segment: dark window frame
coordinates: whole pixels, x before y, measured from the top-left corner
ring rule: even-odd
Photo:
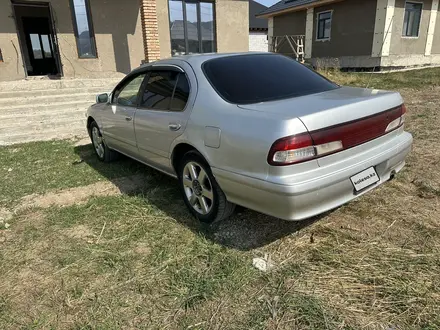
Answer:
[[[184,70],[179,67],[169,66],[157,66],[159,67],[152,68],[148,70],[140,89],[138,97],[138,102],[137,106],[138,110],[147,111],[172,112],[185,112],[188,106],[191,94],[191,83],[189,78],[187,74]],[[168,109],[155,109],[141,106],[141,100],[142,96],[146,89],[151,72],[155,71],[172,71],[177,72],[184,75],[188,83],[189,90],[188,94],[188,98],[184,108],[181,110],[172,110],[171,107],[178,81],[178,77],[174,86],[173,93],[170,99]]]
[[[189,47],[188,42],[187,20],[186,3],[196,4],[197,16],[197,24],[199,43],[199,49],[201,54],[208,53],[203,51],[203,42],[201,28],[201,10],[200,3],[208,3],[212,4],[213,8],[213,13],[212,11],[213,19],[213,38],[214,48],[213,52],[215,53],[217,52],[217,48],[216,11],[216,0],[180,0],[182,7],[184,35],[185,49],[185,54],[190,54],[188,51]],[[170,2],[173,0],[168,0],[167,3],[169,15],[168,14],[169,24],[170,42],[172,46],[172,40],[171,29],[172,25],[171,18],[171,13]],[[173,56],[178,56],[182,54],[170,54]]]
[[[418,38],[420,34],[420,28],[422,21],[423,6],[424,4],[423,2],[413,1],[405,1],[404,15],[403,19],[402,36],[404,38]],[[417,32],[414,36],[412,33],[412,25],[410,28],[409,21],[409,15],[406,14],[410,12],[419,12],[418,24],[417,28]],[[420,6],[420,11],[413,9],[409,9],[407,8],[407,4],[415,5]],[[406,19],[408,19],[408,22],[406,22]],[[405,28],[405,23],[406,25],[406,31]]]
[[[317,29],[316,36],[316,41],[329,41],[331,38],[331,28],[333,16],[333,10],[327,10],[326,11],[318,12],[317,15],[316,31]],[[329,37],[325,37],[325,25],[327,21],[330,21],[330,35]],[[321,19],[320,16],[329,13],[330,13],[330,18]],[[321,23],[323,27],[322,30],[322,36],[320,33],[320,27]]]
[[[94,59],[98,58],[98,54],[95,37],[92,14],[91,13],[90,0],[85,0],[85,6],[87,18],[89,29],[91,45],[92,51],[94,52],[93,56],[85,56],[81,55],[80,51],[79,42],[79,37],[78,28],[75,11],[74,0],[69,0],[72,20],[76,42],[78,57],[80,59]]]

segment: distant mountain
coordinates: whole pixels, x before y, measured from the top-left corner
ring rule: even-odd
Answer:
[[[89,31],[83,31],[79,36],[79,44],[78,46],[82,55],[89,55],[93,54],[92,45]]]

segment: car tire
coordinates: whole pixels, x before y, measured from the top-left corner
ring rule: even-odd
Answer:
[[[89,132],[90,136],[95,153],[98,159],[103,162],[109,162],[113,161],[117,159],[119,155],[117,152],[109,148],[105,143],[104,139],[96,122],[94,121],[90,124]]]
[[[196,151],[190,151],[184,155],[178,170],[179,184],[185,204],[193,215],[200,221],[206,223],[211,223],[223,220],[227,218],[233,214],[235,208],[235,204],[229,202],[215,179],[209,166],[201,154]]]

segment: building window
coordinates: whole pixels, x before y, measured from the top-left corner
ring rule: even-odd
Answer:
[[[326,11],[328,12],[324,12],[318,13],[317,20],[317,34],[316,39],[319,40],[329,40],[331,35],[331,31],[332,13],[331,11]]]
[[[405,5],[405,12],[403,28],[402,35],[405,37],[418,37],[419,33],[419,29],[421,20],[422,10],[422,3],[406,2]]]
[[[34,59],[43,59],[43,53],[42,48],[38,34],[30,34],[31,46],[32,46],[33,56]]]
[[[32,48],[32,54],[34,59],[44,59],[51,58],[53,57],[52,52],[52,47],[49,35],[39,34],[31,34],[29,35],[30,39]]]
[[[89,0],[70,0],[72,14],[76,39],[77,43],[78,54],[79,58],[96,58],[97,54],[95,41],[90,10]]]
[[[176,55],[198,53],[208,53],[216,51],[214,7],[214,2],[189,0],[169,0],[170,29],[171,43],[171,51],[173,56]]]

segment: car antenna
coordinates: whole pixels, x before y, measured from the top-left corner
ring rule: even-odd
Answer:
[[[391,19],[386,33],[384,38],[383,39],[379,54],[381,57],[381,55],[385,41],[390,31],[394,17],[394,13]],[[366,88],[370,88],[369,87],[371,80],[372,77],[375,71],[376,67],[377,66],[374,66],[369,78]]]

